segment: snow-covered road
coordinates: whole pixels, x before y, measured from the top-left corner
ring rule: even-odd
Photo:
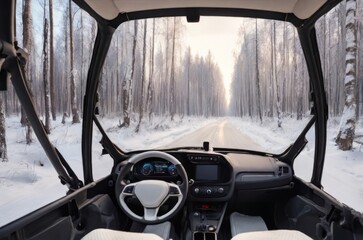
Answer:
[[[163,147],[168,148],[174,147],[193,146],[202,146],[203,142],[208,141],[211,147],[223,147],[245,149],[253,149],[255,150],[260,148],[258,144],[251,139],[250,137],[243,133],[239,130],[231,123],[229,119],[222,119],[222,120],[211,123],[201,128],[196,131],[189,134],[185,135],[169,144],[168,144]]]

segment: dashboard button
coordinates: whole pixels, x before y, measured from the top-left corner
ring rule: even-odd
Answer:
[[[179,189],[173,186],[171,186],[169,190],[169,194],[180,194],[179,190],[177,190]]]
[[[211,189],[207,189],[206,192],[208,195],[212,194],[212,190]]]
[[[200,191],[200,189],[199,188],[195,188],[194,191],[197,195]]]
[[[217,191],[219,192],[217,193],[223,193],[224,192],[224,188],[220,187],[220,189],[219,187]]]
[[[125,187],[126,188],[122,191],[125,193],[127,193],[131,194],[133,192],[134,186],[129,186]]]

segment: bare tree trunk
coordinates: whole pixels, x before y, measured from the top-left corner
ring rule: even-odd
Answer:
[[[5,116],[5,110],[4,97],[4,93],[2,92],[0,92],[0,158],[2,162],[6,162],[8,161],[7,152],[6,135]]]
[[[55,97],[54,76],[54,37],[53,30],[54,26],[53,19],[53,0],[49,0],[49,39],[49,46],[50,44],[49,53],[49,73],[50,79],[49,77],[50,89],[50,102],[51,108],[52,118],[55,122],[56,118],[56,114],[57,112],[56,110]]]
[[[154,54],[155,46],[155,18],[153,19],[153,23],[152,42],[151,47],[150,66],[149,81],[148,85],[147,96],[147,100],[148,104],[147,108],[149,112],[149,121],[151,120],[153,112],[153,104],[152,106],[153,98],[153,87],[154,69],[154,64],[155,58]]]
[[[64,88],[64,93],[62,98],[63,112],[62,123],[64,124],[69,116],[69,65],[69,60],[70,62],[69,55],[69,35],[71,35],[67,32],[69,31],[68,25],[69,15],[68,17],[69,11],[69,3],[67,6],[67,10],[64,16],[64,32],[65,32],[64,36],[65,50],[65,54],[64,56],[65,60],[64,69],[62,73],[62,81]]]
[[[277,124],[280,129],[282,127],[281,114],[281,104],[280,89],[280,85],[277,80],[278,80],[277,76],[275,79],[276,91],[276,99],[277,97],[276,103],[277,117],[278,119]],[[287,36],[286,27],[286,22],[284,22],[283,35],[283,47],[282,62],[283,60],[282,66],[286,67],[285,66],[285,62],[287,60],[285,59],[286,49],[286,40]],[[275,54],[276,52],[276,32],[275,32],[274,48]],[[285,78],[285,71],[283,74],[283,78]],[[274,27],[274,32],[275,30],[276,31],[275,26]],[[283,82],[285,82],[285,79],[283,79]],[[275,25],[275,22],[274,23]]]
[[[81,109],[83,106],[84,88],[84,32],[83,15],[83,11],[81,11],[80,21],[81,41],[81,61],[80,78],[80,93],[81,91],[80,97]],[[92,49],[91,47],[90,49]]]
[[[272,21],[271,24],[271,76],[269,90],[270,95],[269,112],[269,117],[273,117],[274,115],[274,103],[274,84],[277,80],[276,71],[276,58],[275,53],[276,55],[275,43],[276,39],[275,32],[275,21]]]
[[[48,21],[45,15],[46,11],[44,7],[44,25],[43,34],[44,38],[43,47],[43,75],[44,93],[45,113],[45,129],[48,134],[50,134],[50,127],[51,129],[50,122],[50,101],[49,88],[48,63],[49,65],[48,56]]]
[[[188,51],[187,73],[187,115],[190,116],[190,73],[191,57],[191,48],[189,47],[187,51]]]
[[[173,122],[176,111],[175,94],[175,47],[176,35],[175,37],[176,27],[175,18],[174,16],[173,33],[172,54],[171,65],[170,87],[170,106],[171,122],[172,120]]]
[[[363,114],[363,49],[363,23],[362,25],[363,16],[362,1],[357,1],[357,17],[358,21],[357,28],[357,49],[359,50],[357,53],[357,89],[356,87],[357,93],[357,97],[356,95],[357,103],[357,118],[361,115]]]
[[[31,4],[32,0],[23,0],[23,13],[22,17],[23,21],[23,47],[30,55],[32,48],[32,31]],[[24,111],[22,107],[21,114],[21,122],[22,126],[26,126],[26,143],[29,144],[32,142],[32,129]],[[26,80],[26,84],[30,95],[33,99],[33,95],[30,86],[31,78],[30,69],[30,65],[28,62],[25,67]]]
[[[357,107],[356,100],[356,77],[357,71],[356,67],[357,57],[357,42],[356,19],[356,9],[357,5],[356,0],[347,0],[346,11],[346,39],[347,43],[346,50],[346,72],[344,83],[345,81],[345,104],[340,124],[340,129],[336,139],[336,142],[341,150],[352,150],[353,140],[355,135],[356,115]]]
[[[148,20],[144,19],[144,26],[143,45],[143,60],[142,67],[141,86],[141,94],[139,108],[139,119],[138,124],[135,130],[135,132],[139,132],[140,127],[144,112],[144,88],[145,82],[146,76],[145,78],[146,66],[146,44],[147,26],[147,21]]]
[[[164,75],[164,79],[159,79],[161,80],[160,84],[162,85],[165,84],[165,86],[168,86],[170,78],[168,78],[169,74],[169,50],[170,46],[169,41],[170,36],[169,35],[169,22],[170,18],[166,18],[166,25],[165,44],[166,42],[165,51],[165,55],[164,68],[165,66]],[[169,91],[161,91],[161,95],[160,108],[162,112],[167,113],[169,110],[170,112],[170,103],[168,103],[169,99],[169,94],[168,96]]]
[[[257,104],[257,109],[260,121],[262,124],[262,117],[261,100],[260,78],[259,80],[259,63],[258,40],[258,23],[256,18],[255,27],[255,55],[256,53],[255,59],[255,69],[256,79],[257,97],[257,101],[256,106]]]
[[[72,123],[79,123],[80,121],[79,113],[77,105],[76,88],[75,82],[75,78],[74,73],[75,75],[74,62],[74,51],[73,30],[73,23],[72,6],[72,2],[73,1],[69,0],[69,26],[70,34],[69,32],[70,44],[70,74],[71,72],[70,79],[70,83],[71,103],[72,119]]]
[[[120,128],[125,127],[129,127],[130,123],[130,116],[131,106],[130,101],[132,97],[132,83],[134,76],[135,65],[136,53],[136,48],[138,29],[138,20],[134,21],[134,34],[132,52],[131,68],[130,77],[126,77],[122,83],[123,93],[124,98],[123,99],[123,123],[119,125]]]

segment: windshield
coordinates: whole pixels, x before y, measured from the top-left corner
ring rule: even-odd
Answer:
[[[202,17],[198,23],[188,23],[184,17],[174,17],[132,21],[122,24],[115,33],[105,64],[99,89],[100,102],[99,106],[100,122],[113,142],[125,151],[144,149],[159,149],[190,146],[201,147],[204,141],[209,141],[212,148],[234,148],[276,153],[280,153],[292,144],[310,119],[308,73],[295,28],[290,23],[252,19],[213,17]]]

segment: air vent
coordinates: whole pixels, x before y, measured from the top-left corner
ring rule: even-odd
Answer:
[[[216,155],[188,155],[188,159],[193,163],[220,163],[221,161],[221,160],[220,156]]]
[[[289,173],[289,168],[286,166],[280,166],[279,169],[279,176],[281,176],[281,175]]]

